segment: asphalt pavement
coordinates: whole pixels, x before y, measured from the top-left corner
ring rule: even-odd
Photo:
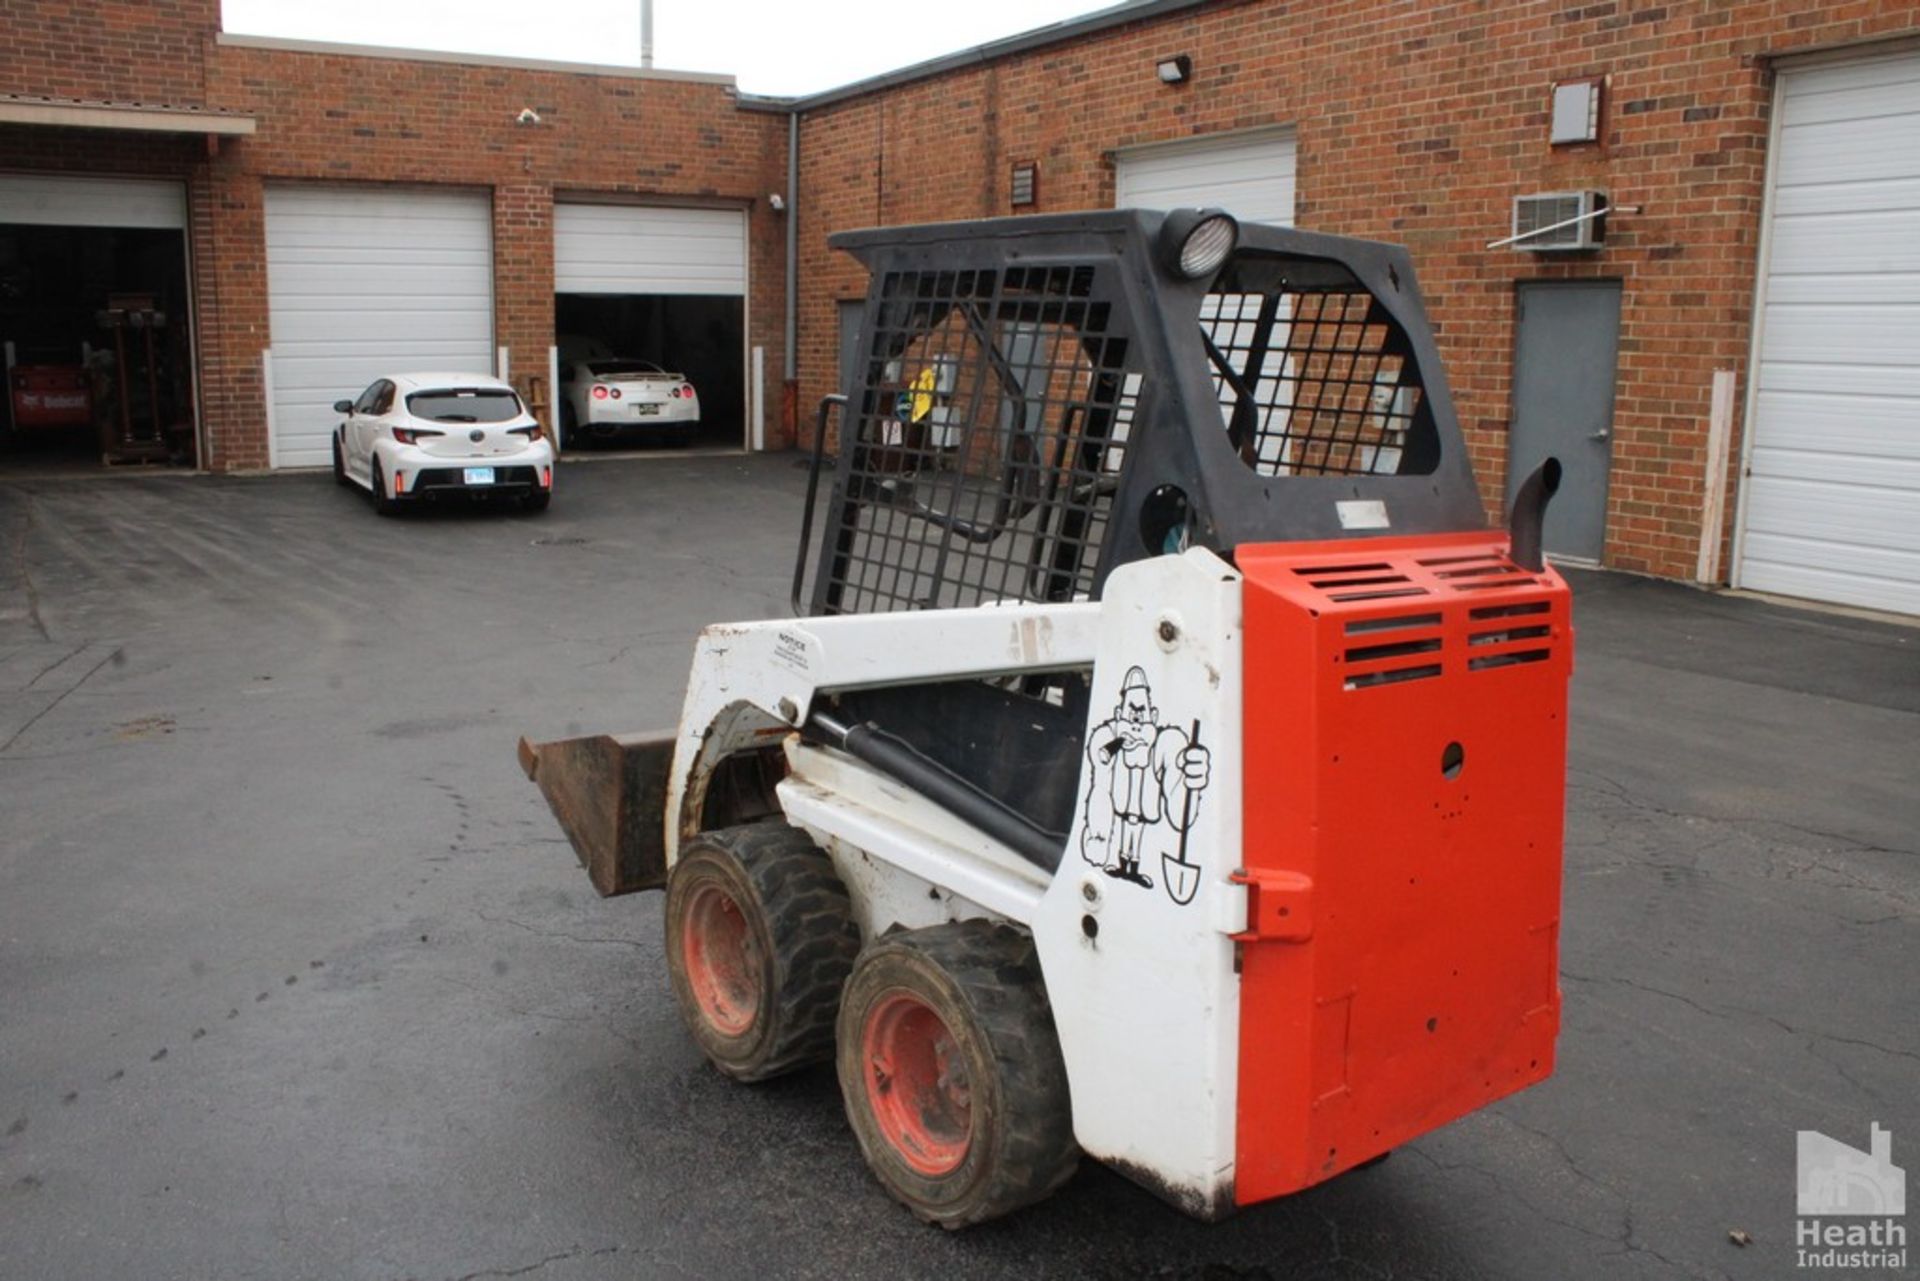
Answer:
[[[671,725],[701,624],[784,614],[803,478],[790,458],[658,457],[567,466],[549,514],[449,511],[389,522],[324,477],[0,479],[0,1278],[197,1278],[1034,1277],[1359,1278],[1807,1277],[1793,1259],[1795,1131],[1814,1128],[1863,1148],[1871,1121],[1893,1132],[1895,1162],[1920,1172],[1920,629],[1597,573],[1573,573],[1579,646],[1572,723],[1559,1067],[1551,1081],[1419,1140],[1380,1165],[1206,1227],[1091,1163],[1051,1202],[957,1236],[921,1226],[884,1196],[862,1167],[829,1068],[746,1088],[710,1071],[683,1032],[663,973],[659,896],[598,900],[513,755],[516,738]]]

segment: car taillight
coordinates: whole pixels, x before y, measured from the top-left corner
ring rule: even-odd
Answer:
[[[609,388],[609,394],[611,398],[617,400],[621,398],[622,394],[618,386]]]
[[[395,427],[391,431],[396,442],[412,445],[416,444],[425,439],[445,436],[444,431]]]
[[[603,385],[597,384],[593,386],[591,394],[594,399],[606,399],[609,394],[608,388]]]
[[[544,439],[545,435],[543,426],[538,425],[514,428],[509,429],[508,434],[526,437],[530,443]]]

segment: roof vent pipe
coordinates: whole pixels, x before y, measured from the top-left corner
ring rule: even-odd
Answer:
[[[640,0],[641,40],[640,63],[642,69],[649,69],[653,68],[654,52],[653,29],[653,0]]]

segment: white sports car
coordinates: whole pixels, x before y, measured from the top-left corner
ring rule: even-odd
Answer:
[[[413,501],[452,495],[513,497],[527,511],[546,510],[553,490],[554,453],[550,442],[508,382],[487,376],[456,373],[411,373],[377,378],[357,399],[336,401],[334,410],[345,416],[332,438],[333,471],[337,483],[367,488],[380,515],[391,515]]]
[[[667,371],[649,361],[608,356],[585,355],[564,364],[561,371],[562,399],[561,429],[563,446],[630,433],[676,445],[687,444],[697,432],[701,409],[696,390],[683,374]]]

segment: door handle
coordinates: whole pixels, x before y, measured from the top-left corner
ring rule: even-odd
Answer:
[[[1611,433],[1610,428],[1603,428],[1589,434],[1589,440],[1602,441],[1610,439]]]

